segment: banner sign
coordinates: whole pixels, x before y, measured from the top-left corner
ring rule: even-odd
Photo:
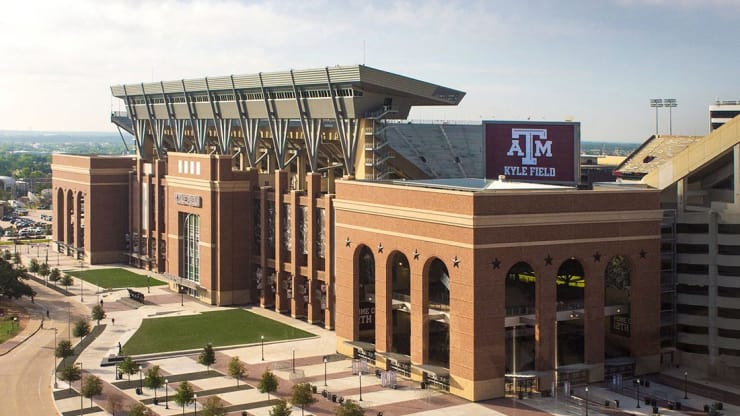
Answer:
[[[199,208],[202,204],[201,203],[201,197],[197,195],[186,194],[175,192],[175,200],[176,204],[181,205],[195,207]]]
[[[580,122],[484,121],[485,170],[487,179],[497,179],[502,175],[508,180],[576,185],[579,178]]]
[[[359,330],[373,330],[375,327],[375,302],[360,302],[359,309]]]

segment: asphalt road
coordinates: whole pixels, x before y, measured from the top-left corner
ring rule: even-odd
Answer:
[[[77,317],[88,314],[87,308],[74,300],[74,297],[66,297],[34,282],[29,282],[38,294],[33,305],[28,299],[29,308],[37,309],[39,315],[47,308],[50,312],[51,321],[47,320],[41,330],[10,352],[0,358],[0,392],[3,392],[1,413],[9,415],[58,415],[52,396],[53,369],[55,360],[53,356],[54,340],[54,331],[48,328],[57,327],[57,341],[66,338],[68,333],[68,305],[72,321]]]

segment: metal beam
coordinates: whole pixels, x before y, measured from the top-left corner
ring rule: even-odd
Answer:
[[[136,113],[132,104],[131,99],[128,95],[127,90],[124,84],[124,92],[126,104],[130,118],[134,127],[134,133],[135,145],[140,157],[143,156],[143,142],[145,138],[146,130],[143,130],[143,136],[140,132],[138,124],[138,120],[136,116]]]
[[[240,118],[240,126],[246,151],[247,162],[251,168],[256,167],[256,155],[258,140],[258,132],[259,120],[250,119],[247,110],[246,104],[243,104],[241,98],[236,89],[233,74],[230,78],[233,92]]]
[[[213,94],[210,89],[210,88],[207,76],[205,79],[206,89],[210,106],[212,111],[212,117],[218,139],[218,145],[221,155],[229,154],[231,149],[231,130],[232,120],[222,118],[222,114],[219,103],[214,98]]]
[[[161,136],[155,126],[156,126],[153,112],[154,114],[153,108],[150,108],[150,100],[146,93],[144,89],[144,85],[145,84],[141,83],[142,95],[144,99],[145,106],[150,125],[150,128],[152,135],[157,158],[162,159]]]
[[[185,99],[191,126],[192,129],[193,143],[196,153],[204,153],[205,134],[204,130],[202,139],[201,136],[200,129],[196,126],[198,120],[196,120],[197,114],[194,106],[191,100],[188,92],[186,88],[184,79],[182,79],[181,82],[183,92]]]
[[[309,163],[309,167],[312,172],[316,172],[318,168],[318,152],[321,142],[322,119],[313,119],[309,117],[308,110],[303,104],[302,98],[300,97],[298,89],[296,85],[293,70],[290,71],[292,85],[297,106],[304,138]]]
[[[339,133],[340,143],[342,150],[345,167],[345,172],[349,175],[354,175],[355,167],[355,162],[357,143],[358,120],[347,118],[344,111],[340,111],[338,107],[336,94],[330,78],[329,68],[326,66],[326,80],[330,92],[332,105],[334,111],[337,131]]]
[[[277,166],[279,170],[283,170],[286,164],[285,159],[287,136],[287,131],[289,123],[289,119],[284,119],[278,118],[277,113],[271,105],[268,96],[261,73],[259,73],[260,85],[268,121],[270,131],[273,143],[273,150],[275,154]]]

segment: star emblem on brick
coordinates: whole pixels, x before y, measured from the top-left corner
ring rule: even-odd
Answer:
[[[491,263],[493,269],[499,269],[501,265],[501,261],[497,258],[495,258]]]
[[[645,259],[643,258],[647,258],[646,257],[647,252],[643,249],[641,249],[640,253],[639,251],[640,258]]]
[[[349,237],[347,237],[345,241],[345,247],[350,247],[351,243],[351,241]]]
[[[413,253],[413,258],[414,260],[418,260],[420,256],[420,254],[418,250],[416,248]]]
[[[457,256],[455,256],[452,261],[453,261],[453,267],[458,268],[459,268],[460,261]]]
[[[383,243],[379,243],[378,248],[378,253],[383,253],[384,248],[382,244]]]
[[[600,262],[601,256],[602,256],[597,250],[597,252],[593,254],[594,261],[596,262]]]
[[[553,259],[549,253],[545,259],[544,258],[546,265],[552,265]]]

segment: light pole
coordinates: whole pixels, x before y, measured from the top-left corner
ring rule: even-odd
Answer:
[[[686,370],[684,373],[684,399],[688,399],[687,390],[687,381],[688,373]]]
[[[677,106],[677,100],[673,98],[665,98],[667,99],[663,99],[663,103],[664,107],[668,107],[669,109],[669,134],[672,135],[672,108],[678,107]]]
[[[587,385],[585,388],[586,397],[585,404],[585,415],[588,416],[589,412],[589,389]]]
[[[81,303],[84,302],[83,293],[83,286],[84,280],[81,278],[83,277],[79,277],[81,285],[80,292],[80,301]],[[81,272],[82,274],[83,267],[83,263],[81,259],[79,263],[80,265]]]
[[[324,386],[327,386],[327,364],[328,360],[327,357],[325,357],[323,358],[324,366]]]
[[[81,414],[83,414],[82,409],[83,411],[83,396],[82,389],[84,376],[83,371],[83,363],[79,361],[80,371],[80,399],[81,405],[80,410],[81,408]]]
[[[70,309],[71,305],[68,301],[67,307],[68,306],[68,339],[71,343],[71,311]]]
[[[662,107],[664,106],[663,101],[663,99],[650,99],[650,106],[651,108],[655,108],[655,122],[656,130],[655,134],[657,137],[659,129],[658,116],[658,108]]]
[[[639,377],[636,381],[637,389],[637,403],[636,408],[640,408],[640,399],[639,394],[640,380]]]
[[[264,361],[264,337],[265,336],[261,335],[261,360]]]
[[[362,396],[362,370],[360,370],[358,374],[359,374],[359,401],[363,401]]]
[[[143,388],[143,381],[142,376],[143,366],[140,365],[139,367],[140,381],[140,390],[144,389]]]
[[[197,415],[197,393],[194,393],[194,415]]]
[[[55,390],[58,386],[57,381],[57,366],[56,355],[55,350],[57,346],[57,340],[56,336],[57,332],[57,328],[55,327],[51,329],[55,330],[54,331],[54,386]]]
[[[147,293],[150,293],[150,276],[147,276]]]
[[[292,373],[296,374],[295,373],[295,348],[292,348]]]
[[[165,409],[169,409],[168,404],[168,379],[165,379],[165,386],[164,384],[165,392]]]

